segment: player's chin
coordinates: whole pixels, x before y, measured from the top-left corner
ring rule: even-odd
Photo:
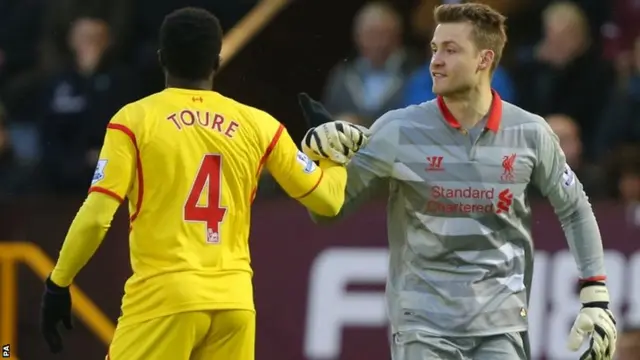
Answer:
[[[442,96],[447,96],[452,94],[455,93],[455,89],[450,86],[448,86],[445,84],[439,83],[441,84],[435,83],[432,87],[432,91],[435,95]]]

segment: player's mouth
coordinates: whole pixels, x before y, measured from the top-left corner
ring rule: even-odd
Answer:
[[[443,73],[439,72],[432,72],[432,77],[435,79],[441,79],[446,77],[447,76]]]

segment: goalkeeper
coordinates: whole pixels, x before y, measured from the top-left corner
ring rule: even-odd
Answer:
[[[499,94],[490,88],[492,74],[499,61],[506,39],[504,17],[486,5],[466,3],[441,5],[435,11],[436,27],[431,45],[432,53],[431,68],[437,99],[386,113],[372,125],[368,145],[354,156],[347,168],[348,177],[344,205],[338,217],[311,214],[316,222],[329,222],[352,213],[373,194],[385,189],[389,191],[387,227],[390,253],[386,297],[393,338],[391,348],[393,360],[522,360],[530,358],[527,339],[529,294],[533,267],[533,245],[530,208],[527,195],[528,186],[535,186],[553,207],[561,224],[581,278],[579,298],[582,306],[568,336],[568,349],[577,352],[586,340],[591,340],[582,360],[610,360],[614,357],[616,337],[615,321],[609,307],[601,239],[597,223],[582,185],[567,163],[556,136],[542,118],[501,100]],[[305,98],[303,109],[308,116],[320,117],[315,122],[331,121],[318,105]],[[303,151],[314,152],[308,145]]]

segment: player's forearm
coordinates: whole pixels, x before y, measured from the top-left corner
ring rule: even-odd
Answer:
[[[344,167],[325,160],[320,160],[320,167],[324,172],[316,187],[308,194],[298,199],[304,206],[312,212],[323,216],[332,217],[337,215],[342,207],[344,202],[344,196],[347,179],[347,173]]]
[[[345,190],[346,198],[339,212],[335,214],[331,215],[327,215],[316,213],[311,210],[310,209],[309,214],[313,222],[320,225],[325,225],[334,223],[340,220],[347,214],[353,212],[356,207],[353,201],[348,200],[348,192]]]
[[[120,204],[120,202],[112,197],[101,193],[94,192],[89,195],[80,209],[70,227],[59,255],[58,261],[51,275],[51,280],[56,284],[60,286],[66,286],[70,285],[77,274],[93,255],[101,243],[111,223],[112,218]]]
[[[352,162],[347,168],[347,185],[345,191],[345,200],[339,213],[333,216],[323,216],[320,214],[310,212],[310,216],[314,223],[322,225],[334,223],[339,220],[353,213],[372,198],[382,193],[389,185],[387,178],[373,177],[368,173],[362,173],[356,165]]]
[[[585,195],[570,212],[568,211],[564,214],[559,214],[559,219],[567,239],[568,245],[576,262],[581,279],[605,277],[604,258],[603,249],[601,237],[597,222],[590,204]]]

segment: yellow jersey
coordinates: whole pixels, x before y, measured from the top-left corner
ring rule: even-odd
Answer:
[[[173,88],[167,89],[125,106],[110,121],[89,194],[103,193],[121,202],[128,197],[130,216],[130,255],[133,274],[126,282],[120,324],[134,323],[179,312],[213,309],[254,309],[249,246],[250,211],[262,170],[266,168],[289,195],[314,211],[330,215],[338,212],[343,203],[346,174],[344,167],[327,161],[321,162],[319,167],[297,148],[284,126],[265,112],[239,103],[216,92]],[[58,280],[75,277],[73,266],[59,266]],[[64,247],[58,264],[63,262]]]

